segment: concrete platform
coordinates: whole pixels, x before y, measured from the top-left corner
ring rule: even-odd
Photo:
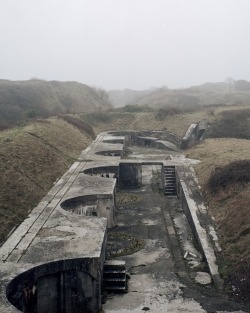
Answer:
[[[174,223],[179,216],[173,209],[183,210],[190,225],[189,232],[200,245],[200,252],[205,258],[213,278],[213,283],[217,284],[218,274],[214,246],[199,220],[200,212],[205,217],[206,212],[200,198],[196,199],[193,195],[195,177],[189,167],[196,161],[187,159],[179,153],[175,146],[164,139],[162,132],[140,132],[139,140],[159,142],[160,146],[156,149],[138,151],[129,156],[125,155],[125,143],[133,145],[136,141],[137,132],[124,132],[103,132],[81,154],[79,158],[59,180],[27,218],[10,236],[0,248],[0,312],[35,312],[39,313],[56,312],[76,313],[81,312],[98,312],[102,303],[103,284],[102,271],[106,258],[107,236],[108,229],[120,229],[142,238],[146,243],[143,249],[133,254],[124,257],[131,274],[128,294],[111,298],[103,307],[105,312],[139,312],[149,310],[153,312],[209,312],[209,302],[214,312],[219,312],[219,306],[225,312],[239,312],[240,306],[226,299],[222,293],[218,296],[215,284],[210,293],[196,285],[182,264],[184,257],[176,252],[181,250],[178,235],[177,227]],[[157,189],[163,182],[164,166],[172,166],[176,169],[178,193],[172,199],[161,195],[152,186],[153,172],[158,175]],[[116,196],[118,192],[134,192],[139,195],[141,205],[125,209],[122,215],[116,204]]]

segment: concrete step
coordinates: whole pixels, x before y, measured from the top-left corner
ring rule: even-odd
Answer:
[[[176,177],[175,166],[165,166],[164,169],[164,183],[165,181],[164,188],[164,194],[167,196],[177,195],[176,182]]]
[[[105,287],[105,290],[112,293],[125,293],[126,291],[126,287],[124,286],[108,286],[110,287]]]
[[[107,269],[109,270],[105,269],[104,269],[103,273],[106,274],[126,274],[126,270],[121,270]]]
[[[103,275],[104,289],[109,292],[117,293],[126,292],[126,284],[127,286],[126,279],[126,274],[125,261],[113,260],[105,262],[104,267]]]

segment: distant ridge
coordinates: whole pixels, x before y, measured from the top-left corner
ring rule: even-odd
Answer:
[[[46,117],[57,114],[70,113],[92,112],[96,110],[106,110],[112,107],[110,103],[103,98],[97,91],[99,90],[77,82],[47,81],[36,79],[25,81],[18,81],[0,80],[0,129],[3,129],[13,124],[16,124],[16,121],[21,121],[27,118],[38,117]]]
[[[128,104],[146,105],[153,108],[170,107],[194,107],[214,105],[250,105],[250,82],[243,80],[235,80],[231,79],[225,82],[208,82],[201,85],[178,89],[170,89],[166,87],[157,88],[140,91],[124,89],[126,90],[111,90],[109,93],[114,106],[119,107]]]
[[[130,89],[118,90],[110,90],[109,93],[110,99],[112,103],[115,107],[121,107],[130,104],[135,104],[137,100],[138,99],[151,93],[154,89],[155,88],[151,88],[147,90],[134,90]]]

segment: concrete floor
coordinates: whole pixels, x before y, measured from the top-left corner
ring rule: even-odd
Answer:
[[[127,204],[123,204],[118,208],[116,217],[118,227],[112,231],[124,233],[143,239],[145,244],[143,249],[135,253],[117,258],[126,261],[126,265],[130,278],[128,282],[128,291],[126,294],[114,295],[109,295],[103,305],[103,312],[107,313],[148,312],[169,312],[173,313],[186,312],[194,313],[203,312],[219,313],[233,312],[242,313],[247,311],[241,311],[241,306],[231,301],[223,294],[217,291],[212,283],[202,286],[194,281],[195,272],[192,268],[192,262],[184,261],[183,254],[187,246],[194,254],[198,252],[195,247],[193,239],[188,230],[182,231],[182,227],[186,227],[185,221],[183,222],[180,205],[176,197],[166,197],[162,195],[152,182],[152,171],[157,172],[157,166],[149,166],[143,166],[143,185],[141,189],[133,192],[139,195],[139,202]],[[133,157],[141,157],[142,153],[135,151]],[[162,154],[162,158],[167,158],[166,154]],[[151,151],[148,150],[147,159]]]

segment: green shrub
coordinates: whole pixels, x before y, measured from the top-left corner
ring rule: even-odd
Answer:
[[[97,125],[95,124],[102,123],[107,124],[111,122],[110,114],[106,112],[95,112],[91,113],[88,113],[81,115],[81,119],[82,119],[88,123],[92,125]]]
[[[133,104],[130,104],[126,105],[121,109],[125,112],[133,113],[136,112],[146,112],[151,111],[151,110],[148,105],[143,105]]]

